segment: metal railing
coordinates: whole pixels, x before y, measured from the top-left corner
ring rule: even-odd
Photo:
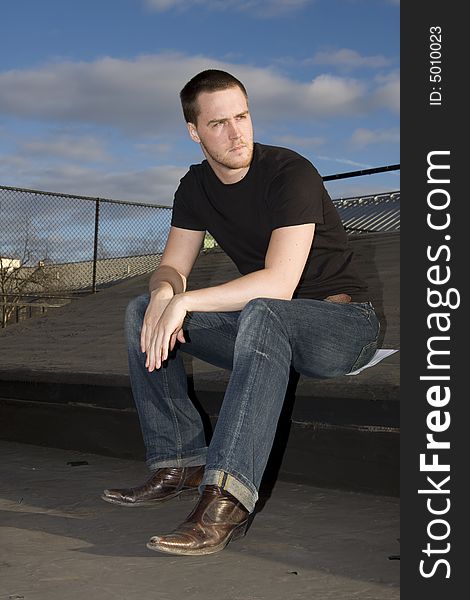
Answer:
[[[95,292],[100,288],[131,277],[151,272],[159,263],[171,222],[171,207],[73,195],[4,186],[0,186],[0,321],[3,327],[10,320],[20,321],[23,315],[30,316],[62,304],[81,294]],[[352,234],[375,231],[399,231],[399,191],[380,195],[334,200],[347,231]],[[324,177],[325,180],[365,174],[399,168],[399,164],[376,169]],[[208,233],[205,242],[205,249],[218,245]]]

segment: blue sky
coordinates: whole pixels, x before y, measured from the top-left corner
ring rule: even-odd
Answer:
[[[189,139],[179,104],[178,93],[189,78],[205,68],[223,68],[243,80],[249,93],[256,141],[289,147],[311,159],[322,176],[399,163],[399,0],[79,0],[17,0],[2,3],[2,34],[0,38],[0,184],[5,185],[167,205],[172,205],[174,191],[189,165],[203,160],[199,146]],[[332,198],[399,190],[399,171],[326,183]]]

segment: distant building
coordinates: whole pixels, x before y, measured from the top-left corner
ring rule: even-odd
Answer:
[[[0,268],[5,271],[8,272],[14,269],[18,269],[21,265],[21,261],[17,259],[13,259],[4,257],[0,257]]]

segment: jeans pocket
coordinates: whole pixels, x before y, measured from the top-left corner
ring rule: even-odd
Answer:
[[[361,368],[365,365],[371,360],[375,353],[377,349],[377,340],[374,340],[363,347],[359,355],[349,371],[352,372]]]

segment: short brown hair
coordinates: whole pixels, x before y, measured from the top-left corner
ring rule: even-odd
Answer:
[[[183,88],[180,93],[180,98],[184,116],[186,122],[196,124],[199,111],[197,103],[197,99],[200,93],[205,92],[212,92],[224,90],[233,87],[239,87],[246,97],[248,97],[245,87],[239,80],[229,73],[221,70],[210,69],[201,72],[193,77]]]

